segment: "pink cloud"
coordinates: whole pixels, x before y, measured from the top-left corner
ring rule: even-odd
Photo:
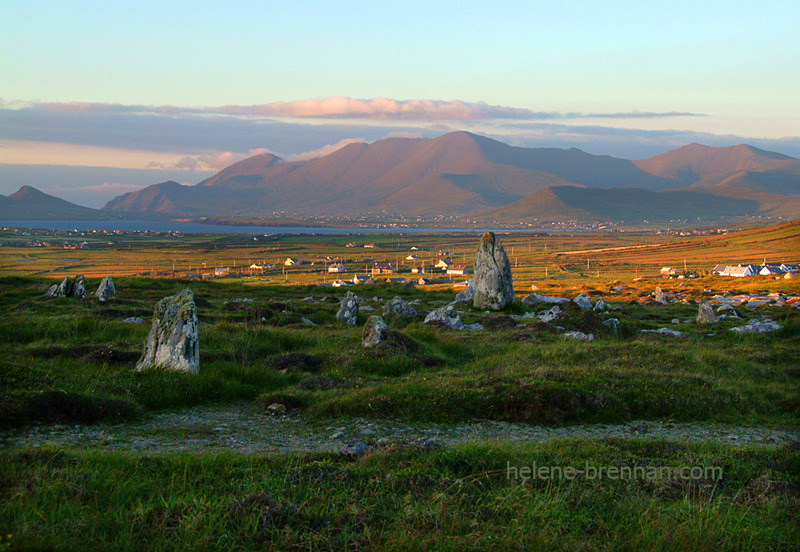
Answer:
[[[353,139],[347,139],[341,140],[334,144],[330,144],[316,150],[295,155],[289,156],[287,160],[294,161],[307,160],[328,155],[348,145],[355,143],[362,143],[367,142],[361,138],[355,138]]]

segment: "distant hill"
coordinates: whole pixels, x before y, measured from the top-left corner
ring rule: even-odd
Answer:
[[[663,222],[682,219],[715,219],[725,217],[759,214],[759,202],[751,198],[724,197],[690,190],[680,190],[656,192],[647,190],[618,188],[606,189],[592,189],[568,186],[548,188],[505,207],[479,216],[480,220],[506,223],[548,221],[611,221],[632,223],[651,222]]]
[[[31,186],[22,186],[18,191],[8,196],[0,195],[0,219],[11,220],[97,220],[118,219],[119,215],[74,204],[62,199],[46,194]]]

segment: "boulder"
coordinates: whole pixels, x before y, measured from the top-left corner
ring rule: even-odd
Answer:
[[[731,328],[730,331],[740,334],[747,333],[766,333],[776,331],[783,327],[770,319],[764,319],[763,321],[755,320],[751,320],[747,325],[734,328]]]
[[[561,317],[562,312],[561,308],[557,305],[555,305],[549,310],[539,316],[541,321],[547,323],[551,322]]]
[[[541,304],[561,304],[569,302],[569,298],[559,297],[552,297],[548,296],[540,295],[536,293],[532,293],[525,296],[521,301],[524,304],[528,306],[535,306]]]
[[[447,306],[441,307],[429,313],[424,320],[425,324],[437,323],[455,330],[464,330],[464,325],[458,313],[452,304]]]
[[[592,310],[593,307],[590,299],[585,293],[581,293],[576,297],[573,300],[579,307],[585,310]]]
[[[353,293],[348,291],[340,302],[340,306],[336,316],[340,320],[349,325],[355,326],[358,317],[359,309],[359,297]]]
[[[377,346],[391,336],[392,332],[381,317],[372,314],[368,319],[363,329],[362,338],[362,346],[365,348],[372,348]]]
[[[491,231],[483,234],[475,257],[474,276],[474,284],[475,292],[472,304],[477,308],[498,310],[515,301],[510,263],[502,244]]]
[[[71,288],[69,292],[69,296],[73,298],[80,299],[85,299],[86,285],[85,279],[82,274],[78,274],[75,278]]]
[[[613,335],[617,335],[619,331],[620,325],[619,319],[615,318],[611,318],[604,321],[602,324],[609,328],[609,330]]]
[[[157,303],[154,313],[151,328],[145,345],[144,354],[137,364],[137,371],[157,367],[162,367],[167,369],[195,373],[199,372],[199,346],[198,325],[196,307],[191,290],[185,289],[172,296],[163,298]]]
[[[417,314],[416,310],[406,301],[399,296],[395,296],[392,300],[386,303],[382,308],[382,314],[385,316],[401,316],[411,318],[415,317]]]
[[[467,287],[463,290],[456,294],[454,303],[466,302],[470,302],[474,301],[475,290],[474,285],[474,280],[469,280]]]
[[[670,328],[663,327],[657,330],[641,330],[641,333],[651,333],[659,335],[666,335],[676,337],[686,337],[686,334],[682,332],[670,329]]]
[[[58,296],[56,294],[58,290],[59,286],[58,284],[53,284],[46,292],[44,296],[49,298]]]
[[[588,335],[582,332],[578,331],[570,331],[562,334],[563,339],[564,338],[572,339],[580,341],[594,341],[594,336],[592,333],[588,334]]]
[[[595,305],[593,309],[594,311],[603,312],[601,311],[606,311],[608,309],[603,299],[599,299],[597,303]]]
[[[701,300],[696,318],[696,324],[714,324],[717,320],[714,311],[710,304],[705,300]]]
[[[668,300],[660,286],[657,286],[654,291],[654,302],[661,304],[668,304]]]
[[[110,299],[115,298],[115,288],[113,280],[110,276],[105,276],[101,281],[94,295],[97,297],[100,302],[104,302]]]

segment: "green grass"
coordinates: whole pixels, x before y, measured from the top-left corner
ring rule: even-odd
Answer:
[[[383,448],[357,459],[336,454],[268,457],[234,454],[156,455],[62,451],[53,449],[0,452],[3,477],[0,521],[6,541],[19,550],[57,549],[136,550],[249,550],[253,549],[364,550],[599,550],[610,549],[633,550],[757,550],[792,549],[800,538],[796,516],[800,502],[800,456],[797,450],[742,448],[719,445],[686,445],[662,441],[574,440],[522,446],[478,445],[432,451],[398,447]],[[720,480],[711,471],[692,478],[665,475],[614,480],[583,475],[571,480],[517,479],[513,468],[535,464],[539,466],[589,467],[614,466],[722,468]]]

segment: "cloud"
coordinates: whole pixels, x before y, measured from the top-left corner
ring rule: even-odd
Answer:
[[[659,112],[586,113],[576,112],[537,111],[526,108],[492,105],[485,102],[467,102],[459,100],[398,100],[387,98],[360,99],[341,96],[250,105],[230,105],[211,107],[154,106],[80,102],[43,102],[30,104],[28,109],[47,112],[94,114],[141,114],[173,117],[194,115],[269,118],[365,120],[386,121],[471,121],[512,119],[517,120],[548,120],[586,118],[631,118],[635,119],[703,116],[697,113],[673,111]]]
[[[356,143],[366,143],[366,140],[362,138],[354,138],[350,139],[344,139],[332,144],[324,146],[316,150],[294,155],[287,156],[287,161],[298,161],[311,159],[331,154],[348,145]]]

